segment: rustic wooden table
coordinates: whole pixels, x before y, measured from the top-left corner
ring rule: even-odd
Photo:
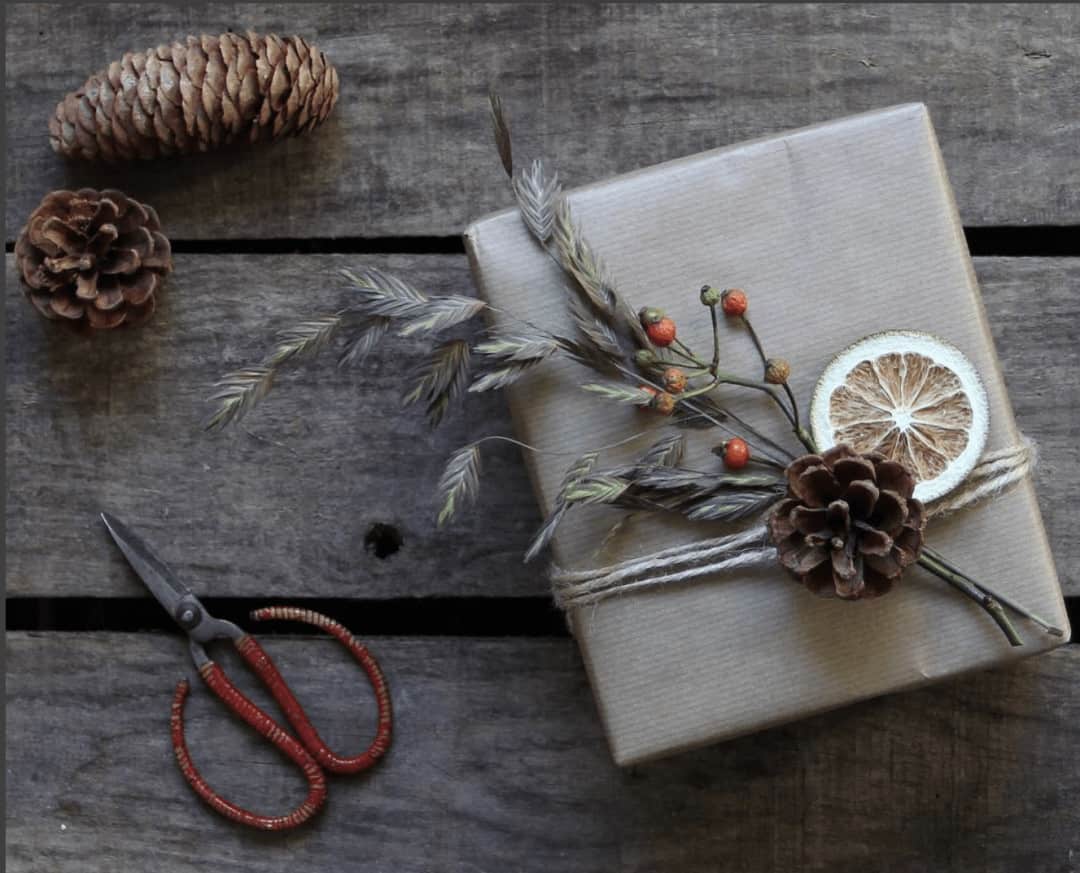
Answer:
[[[1077,343],[1080,271],[1080,150],[1076,117],[1080,80],[1080,6],[426,6],[218,5],[200,7],[15,5],[6,11],[7,89],[7,859],[9,871],[226,870],[758,870],[1063,871],[1080,869],[1080,685],[1075,645],[1007,669],[873,702],[625,772],[611,765],[578,654],[548,604],[542,574],[518,560],[539,520],[521,459],[511,448],[488,455],[501,486],[462,524],[437,532],[431,488],[447,452],[470,438],[510,427],[501,399],[482,402],[435,434],[397,408],[404,379],[421,358],[417,346],[377,354],[362,373],[320,365],[297,372],[240,428],[213,438],[201,432],[209,386],[219,374],[260,357],[275,329],[342,302],[334,268],[366,263],[406,272],[434,292],[472,289],[459,233],[469,219],[508,204],[487,131],[486,89],[498,81],[523,150],[553,158],[573,185],[707,148],[896,102],[926,101],[938,131],[1020,424],[1043,448],[1037,484],[1065,591],[1080,598],[1080,348]],[[218,612],[239,618],[253,605],[284,601],[326,607],[372,644],[393,686],[398,729],[390,757],[366,777],[333,779],[328,807],[315,824],[291,835],[256,835],[220,819],[193,798],[173,762],[166,729],[172,683],[192,671],[182,642],[108,541],[96,515],[103,508],[138,526]],[[165,164],[104,168],[63,163],[49,150],[45,123],[57,99],[121,52],[197,33],[250,28],[309,36],[340,69],[343,99],[318,134],[259,150]],[[88,341],[57,332],[20,299],[10,252],[18,227],[50,188],[115,185],[156,206],[175,244],[176,271],[153,322],[141,330]],[[209,780],[234,800],[280,810],[303,794],[299,773],[233,721],[198,683],[189,704],[191,750]],[[332,745],[350,751],[371,735],[373,707],[355,665],[322,637],[271,635],[266,643]]]

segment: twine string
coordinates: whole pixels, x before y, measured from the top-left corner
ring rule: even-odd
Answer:
[[[556,605],[565,610],[596,603],[614,596],[687,581],[702,576],[767,564],[776,560],[776,550],[767,540],[767,532],[762,524],[744,531],[721,537],[682,544],[604,567],[580,570],[567,570],[553,566],[550,574]],[[1002,492],[1030,474],[1037,461],[1036,445],[1024,435],[1021,441],[1007,448],[985,454],[965,480],[962,487],[929,505],[927,509],[927,518],[937,518],[971,506]]]

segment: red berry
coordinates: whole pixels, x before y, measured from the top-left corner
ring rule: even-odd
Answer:
[[[647,325],[646,330],[648,337],[653,344],[660,347],[665,347],[671,344],[674,340],[676,336],[676,326],[673,320],[667,317],[664,317],[654,323]]]
[[[736,437],[726,441],[724,445],[723,456],[724,465],[729,469],[741,469],[745,467],[750,459],[750,450],[746,442],[740,438]]]
[[[733,288],[723,291],[721,298],[721,306],[725,314],[730,317],[742,316],[746,312],[748,304],[746,293],[741,289]]]

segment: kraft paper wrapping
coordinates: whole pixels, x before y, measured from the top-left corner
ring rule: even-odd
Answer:
[[[927,110],[909,103],[666,163],[572,191],[574,216],[631,306],[659,305],[678,322],[681,339],[706,354],[711,346],[709,319],[697,296],[702,283],[747,289],[753,322],[769,354],[788,358],[792,366],[792,386],[806,415],[814,384],[831,357],[865,335],[887,329],[924,329],[953,343],[972,360],[985,382],[991,410],[988,451],[1012,444],[1019,437],[959,219]],[[570,615],[616,763],[623,766],[742,734],[839,706],[1042,652],[1063,643],[1018,618],[1025,647],[1014,650],[984,611],[918,566],[908,570],[898,588],[882,599],[852,603],[817,598],[776,566],[619,596]],[[577,455],[646,428],[655,431],[632,445],[603,453],[597,470],[631,460],[671,427],[665,418],[602,400],[579,389],[595,375],[572,362],[556,360],[508,390],[518,438],[552,454],[524,453],[543,513],[549,512],[565,469]],[[928,525],[927,541],[973,576],[1066,629],[1069,624],[1032,485],[1025,480],[1007,494]],[[563,303],[567,285],[559,269],[529,235],[516,212],[510,209],[472,223],[464,236],[481,293],[498,309],[492,322],[512,330],[515,316],[553,330],[572,331]],[[630,522],[598,555],[596,549],[621,513],[607,507],[578,507],[568,514],[552,546],[553,562],[574,569],[631,558],[696,538],[721,535],[732,528],[653,516]],[[757,393],[729,386],[718,398],[794,452],[800,449],[775,407]],[[756,377],[761,368],[748,336],[725,323],[722,335],[723,369]],[[708,450],[725,436],[715,430],[688,431],[687,466],[713,470],[720,462]]]

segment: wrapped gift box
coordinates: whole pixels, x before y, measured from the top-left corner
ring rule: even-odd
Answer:
[[[676,160],[575,190],[568,195],[576,218],[631,306],[659,305],[677,321],[681,338],[700,351],[711,348],[710,322],[697,296],[702,284],[747,289],[753,322],[769,354],[788,358],[804,416],[817,378],[833,356],[865,335],[887,329],[924,329],[954,344],[972,360],[986,384],[992,418],[987,450],[1013,445],[1019,437],[961,227],[927,110],[920,103],[893,107]],[[817,598],[776,566],[624,595],[570,613],[615,761],[623,766],[742,734],[857,701],[1045,651],[1063,642],[1018,619],[1025,646],[1012,649],[983,610],[919,567],[909,569],[899,587],[884,598],[851,603]],[[928,525],[927,541],[974,577],[1067,629],[1064,605],[1032,485],[1025,480],[1002,496]],[[545,515],[573,456],[648,428],[661,434],[671,423],[655,414],[611,404],[579,389],[595,376],[571,362],[557,360],[518,382],[509,393],[518,438],[552,454],[524,453]],[[511,314],[552,330],[573,331],[564,307],[567,280],[529,235],[516,212],[507,210],[471,224],[464,235],[479,289],[498,309],[493,322],[513,329]],[[731,528],[655,516],[637,518],[597,552],[620,512],[604,507],[578,507],[567,516],[552,546],[552,559],[562,567],[581,568],[633,557]],[[720,400],[780,443],[801,451],[776,409],[758,394],[728,386]],[[723,326],[723,369],[756,377],[761,367],[749,339],[738,328]],[[716,468],[710,448],[723,438],[719,431],[688,431],[687,467]],[[598,469],[631,460],[649,445],[649,435],[636,444],[603,453]]]

